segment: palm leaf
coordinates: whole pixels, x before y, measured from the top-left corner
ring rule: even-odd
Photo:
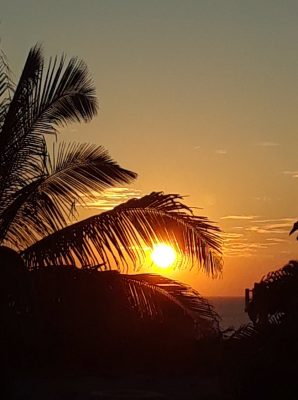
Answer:
[[[154,192],[140,199],[133,199],[109,211],[89,218],[65,228],[60,231],[49,236],[30,247],[22,253],[28,268],[57,264],[75,264],[85,267],[95,266],[99,264],[104,265],[104,269],[121,268],[128,268],[128,262],[133,263],[134,268],[143,263],[145,254],[144,246],[152,246],[158,242],[168,242],[175,246],[181,257],[180,268],[184,265],[196,265],[214,277],[221,272],[222,265],[220,255],[220,246],[219,229],[208,221],[205,217],[195,216],[188,207],[181,203],[181,197],[175,194],[166,195],[160,192]]]
[[[43,65],[43,60],[40,48],[36,46],[30,50],[20,78],[10,102],[9,108],[1,130],[0,141],[1,157],[6,157],[8,162],[10,160],[10,156],[12,156],[22,147],[23,141],[28,131],[28,119],[31,117],[30,108],[32,108],[32,96],[34,89],[40,78]]]
[[[33,285],[37,290],[34,294],[37,298],[33,303],[51,302],[56,305],[58,311],[60,307],[65,307],[64,315],[68,315],[68,324],[71,310],[81,309],[87,311],[83,313],[91,315],[92,321],[87,322],[86,326],[91,325],[105,336],[102,328],[106,322],[111,325],[117,320],[123,333],[128,324],[132,324],[128,330],[136,328],[138,330],[155,327],[159,333],[162,328],[168,330],[168,336],[178,336],[182,334],[192,339],[199,339],[218,336],[220,332],[218,323],[219,317],[208,302],[186,285],[157,274],[143,274],[133,275],[121,274],[115,271],[80,270],[76,268],[68,268],[64,266],[52,267],[42,270],[32,271],[30,275]],[[41,314],[47,314],[45,309],[41,309]],[[143,336],[149,333],[142,331]],[[79,336],[83,331],[79,329]],[[53,319],[55,314],[60,312],[54,312]],[[80,319],[84,318],[81,314]]]
[[[43,86],[36,87],[35,96],[35,107],[33,117],[31,121],[31,129],[43,133],[57,133],[56,126],[64,125],[68,122],[72,122],[89,121],[97,112],[98,105],[93,82],[89,75],[87,67],[85,63],[77,58],[71,58],[65,67],[65,57],[63,56],[58,63],[57,57],[53,60],[51,59],[43,82]]]
[[[289,234],[290,235],[297,231],[298,229],[298,221],[296,221],[293,225],[293,226]],[[298,237],[297,235],[297,239],[298,241]]]
[[[110,157],[107,151],[101,146],[86,143],[82,144],[72,143],[68,145],[61,143],[58,149],[57,156],[55,156],[47,178],[43,183],[40,190],[49,194],[57,204],[61,204],[61,209],[66,209],[69,213],[69,206],[75,199],[78,204],[83,205],[84,203],[83,198],[90,199],[94,199],[92,192],[101,192],[118,184],[129,183],[138,176],[134,173],[122,168],[114,161]]]
[[[34,46],[30,51],[21,77],[5,117],[0,136],[0,165],[1,169],[0,186],[0,196],[1,200],[0,211],[8,206],[13,199],[15,193],[28,183],[40,177],[44,172],[45,161],[48,155],[43,133],[57,133],[57,127],[73,121],[89,121],[97,112],[97,103],[94,86],[85,64],[76,58],[72,58],[64,68],[65,57],[61,58],[60,62],[56,59],[50,61],[48,69],[45,73],[42,53],[39,46]]]
[[[48,173],[19,191],[11,205],[0,215],[0,240],[6,239],[6,244],[19,250],[34,243],[44,237],[66,226],[72,204],[83,205],[83,198],[92,198],[92,191],[98,192],[118,184],[128,183],[136,177],[135,173],[124,169],[111,159],[108,153],[103,147],[90,144],[78,144],[74,143],[67,145],[62,143],[59,147],[57,154],[48,166]]]
[[[175,280],[156,274],[143,274],[129,275],[121,274],[120,276],[128,285],[128,296],[132,305],[140,315],[148,315],[155,318],[160,312],[163,318],[166,318],[162,310],[160,310],[160,301],[159,296],[166,298],[185,314],[185,317],[189,317],[193,321],[194,335],[198,338],[209,337],[220,334],[219,324],[220,318],[208,301],[197,292],[190,287]]]
[[[14,200],[8,207],[4,209],[0,215],[0,244],[4,241],[8,244],[13,245],[10,247],[17,249],[19,248],[18,243],[24,240],[26,244],[26,241],[28,232],[26,228],[25,236],[22,228],[21,230],[22,225],[27,228],[28,226],[28,221],[30,217],[35,216],[34,209],[31,213],[26,207],[26,212],[24,212],[24,205],[32,195],[37,189],[40,184],[41,178],[33,182],[18,191],[14,196]],[[21,219],[17,227],[12,226],[11,233],[9,230],[14,221],[18,221],[20,217],[20,212],[22,211]],[[40,223],[38,225],[39,229],[45,229],[41,221],[37,221]],[[28,237],[30,240],[34,240],[34,235],[32,231]]]
[[[253,341],[257,336],[259,332],[259,328],[250,323],[242,325],[238,328],[239,329],[234,330],[228,338],[228,340],[235,341]]]
[[[0,130],[4,122],[6,114],[8,110],[14,88],[14,85],[11,77],[12,73],[11,73],[5,53],[1,49],[0,54]]]
[[[298,296],[297,297],[298,279],[298,261],[291,261],[281,269],[269,273],[258,283],[255,284],[253,291],[253,296],[248,305],[248,313],[252,314],[257,324],[280,325],[286,318],[297,318]]]
[[[36,156],[41,154],[44,150],[44,141],[43,137],[36,137],[36,135],[32,135],[28,127],[27,121],[30,114],[30,107],[32,99],[32,91],[38,80],[42,69],[42,57],[39,49],[36,47],[30,50],[30,51],[18,84],[14,92],[14,94],[5,113],[5,117],[1,127],[0,140],[0,212],[9,205],[14,194],[26,184],[31,177],[36,175],[39,171],[39,165]]]

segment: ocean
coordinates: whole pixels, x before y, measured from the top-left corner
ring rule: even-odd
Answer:
[[[221,328],[224,329],[231,327],[238,328],[242,325],[250,322],[248,315],[244,311],[245,304],[244,297],[207,297],[208,301],[213,305],[216,311],[220,316],[222,318],[221,323]]]

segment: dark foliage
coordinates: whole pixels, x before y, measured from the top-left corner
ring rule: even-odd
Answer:
[[[232,392],[233,398],[246,399],[254,398],[258,399],[271,398],[295,398],[298,389],[298,385],[295,376],[298,365],[298,276],[298,261],[291,261],[281,269],[269,273],[260,282],[255,284],[252,298],[247,308],[249,315],[253,322],[235,331],[225,343],[224,348],[225,353],[224,359],[229,360],[229,373],[227,378],[234,389]]]
[[[86,144],[62,144],[49,152],[47,135],[58,136],[60,127],[72,122],[88,121],[98,112],[94,86],[84,62],[74,57],[67,63],[65,57],[51,59],[46,68],[40,45],[30,50],[18,83],[14,85],[4,54],[0,55],[0,222],[1,314],[3,327],[1,331],[1,362],[9,369],[45,366],[52,368],[87,368],[112,369],[131,368],[135,370],[166,367],[170,370],[192,368],[196,361],[198,339],[202,341],[219,340],[218,316],[206,300],[186,285],[152,274],[126,275],[113,271],[140,267],[144,258],[144,246],[152,246],[159,241],[168,242],[176,248],[180,261],[179,267],[196,266],[214,277],[222,273],[221,242],[218,228],[205,217],[195,216],[190,208],[183,204],[181,195],[154,192],[139,199],[133,199],[107,212],[70,225],[77,205],[81,206],[96,193],[115,186],[128,183],[136,178],[136,174],[119,166],[101,146]]]
[[[45,368],[95,369],[99,372],[108,367],[113,372],[125,367],[136,371],[165,368],[169,370],[184,370],[178,363],[185,363],[185,368],[192,368],[196,363],[195,356],[196,338],[217,339],[221,336],[218,325],[219,317],[208,302],[188,287],[178,282],[152,274],[128,275],[113,271],[99,272],[95,270],[80,270],[75,267],[63,266],[50,267],[29,272],[10,262],[18,255],[10,253],[7,259],[10,263],[7,274],[2,274],[2,316],[6,329],[2,331],[2,340],[8,345],[1,351],[7,365],[36,368],[41,364]],[[0,253],[4,255],[7,250],[2,248]],[[10,274],[12,270],[16,271],[14,275]],[[21,281],[21,288],[16,284]]]

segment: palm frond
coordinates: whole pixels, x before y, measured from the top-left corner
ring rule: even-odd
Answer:
[[[14,92],[13,98],[11,99],[8,111],[1,131],[0,140],[1,155],[12,155],[20,147],[19,140],[25,136],[28,126],[27,122],[30,115],[30,107],[32,107],[32,97],[35,87],[40,79],[43,66],[43,59],[40,47],[36,46],[30,50],[22,72],[21,76]]]
[[[86,144],[71,143],[67,145],[63,143],[60,145],[49,170],[49,176],[43,183],[40,189],[45,192],[55,200],[60,205],[62,209],[69,211],[69,206],[75,200],[80,206],[84,204],[83,198],[93,198],[92,192],[101,192],[118,184],[127,184],[137,177],[135,173],[122,168],[114,161],[111,158],[106,150],[101,146],[85,143]]]
[[[65,57],[61,58],[59,63],[57,58],[50,60],[48,69],[44,73],[44,62],[40,46],[35,46],[30,51],[18,85],[16,89],[5,117],[0,136],[0,166],[1,170],[0,183],[0,195],[1,201],[0,210],[7,207],[12,200],[14,194],[28,183],[40,177],[44,172],[45,159],[48,155],[44,134],[57,132],[57,127],[73,121],[89,120],[97,113],[97,103],[94,86],[85,64],[76,58],[72,58],[64,68]]]
[[[57,264],[75,264],[86,268],[100,264],[104,265],[104,269],[127,268],[129,262],[133,264],[133,269],[144,262],[145,251],[144,246],[152,246],[159,242],[168,242],[175,247],[181,256],[180,268],[186,265],[196,265],[207,273],[215,276],[221,272],[222,265],[221,260],[219,229],[211,223],[205,217],[195,216],[188,207],[181,203],[181,196],[174,194],[166,195],[160,192],[154,192],[140,199],[132,199],[110,211],[92,217],[65,228],[40,241],[23,252],[23,256],[29,268]]]
[[[293,260],[282,268],[278,270],[270,272],[258,283],[255,284],[252,298],[248,305],[248,312],[253,315],[257,325],[258,324],[280,325],[288,316],[298,318],[297,310],[298,304],[297,287],[298,289],[298,261]]]
[[[128,283],[129,297],[133,307],[142,315],[144,314],[155,317],[160,311],[160,302],[158,294],[166,298],[175,305],[187,316],[193,321],[194,335],[200,339],[204,337],[218,336],[220,331],[219,326],[220,318],[209,302],[193,289],[185,284],[158,274],[143,274],[129,275],[121,274],[122,279]]]
[[[296,221],[293,225],[293,226],[289,234],[290,235],[297,231],[298,229],[298,221]],[[298,237],[297,235],[297,239],[298,241]]]
[[[6,113],[7,113],[14,89],[14,84],[11,77],[12,74],[8,64],[8,61],[5,53],[0,49],[0,130],[2,127],[5,119]]]
[[[235,330],[229,335],[228,340],[233,341],[250,341],[254,341],[258,339],[260,334],[262,333],[262,329],[261,328],[256,326],[251,323],[246,324],[242,325],[237,329]]]
[[[135,173],[122,168],[110,158],[109,154],[103,147],[90,144],[78,144],[74,143],[67,145],[62,143],[59,147],[57,154],[49,164],[47,174],[27,186],[16,194],[15,199],[0,215],[0,242],[5,236],[6,244],[19,250],[31,245],[45,236],[53,233],[66,226],[70,212],[72,204],[82,205],[85,198],[92,198],[92,191],[98,192],[118,184],[128,183],[136,177]]]
[[[71,58],[65,67],[65,57],[63,56],[58,63],[57,56],[53,61],[51,58],[46,74],[43,78],[43,85],[36,87],[35,96],[35,105],[33,117],[31,121],[32,130],[42,133],[57,133],[56,127],[71,122],[89,121],[97,112],[98,105],[94,85],[85,63],[77,58]]]
[[[21,227],[24,221],[26,227],[28,226],[26,222],[27,222],[29,217],[35,214],[33,213],[29,213],[27,209],[24,214],[23,206],[37,190],[41,179],[39,179],[29,184],[23,188],[18,191],[15,195],[13,200],[10,205],[3,210],[0,215],[0,244],[4,241],[8,244],[13,245],[10,247],[17,249],[19,248],[18,243],[24,239],[26,244],[26,235],[23,234]],[[15,235],[13,232],[8,232],[14,220],[19,220],[20,210],[22,210],[21,220],[19,225],[16,229]],[[33,232],[29,236],[30,240],[34,240]],[[41,223],[43,221],[39,221],[38,227],[42,228]],[[27,218],[27,221],[22,220]],[[12,230],[14,230],[14,226]]]
[[[27,122],[30,118],[32,105],[32,95],[37,84],[40,78],[43,65],[43,58],[39,46],[34,46],[29,53],[23,71],[8,108],[1,128],[0,141],[0,213],[9,206],[14,199],[16,193],[33,180],[40,176],[42,168],[42,163],[40,159],[45,154],[45,142],[43,136],[32,134]]]
[[[210,304],[197,293],[193,292],[188,286],[157,274],[143,274],[133,275],[121,274],[115,271],[80,270],[76,268],[56,267],[51,267],[31,272],[32,285],[35,289],[35,295],[39,301],[32,301],[32,305],[43,301],[55,303],[58,311],[53,314],[59,314],[59,308],[65,307],[64,316],[68,315],[74,309],[88,310],[83,314],[91,314],[92,321],[87,322],[85,326],[92,325],[94,329],[99,329],[104,337],[103,327],[106,321],[110,326],[114,324],[116,320],[123,335],[126,329],[131,336],[130,340],[135,339],[134,329],[143,336],[151,334],[148,330],[152,329],[161,334],[162,329],[167,330],[167,336],[178,337],[182,335],[191,339],[199,339],[215,337],[219,337],[218,316]],[[43,308],[41,314],[47,314]],[[82,330],[79,330],[79,335],[82,335]],[[113,336],[119,333],[112,332]]]

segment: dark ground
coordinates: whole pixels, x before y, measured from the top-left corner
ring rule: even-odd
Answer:
[[[25,400],[29,399],[60,400],[127,399],[164,399],[183,400],[198,399],[213,400],[222,399],[220,385],[216,378],[205,378],[203,379],[196,375],[180,376],[135,375],[127,376],[108,376],[104,377],[90,376],[41,376],[25,377],[10,380],[9,385],[10,386],[7,399]]]

